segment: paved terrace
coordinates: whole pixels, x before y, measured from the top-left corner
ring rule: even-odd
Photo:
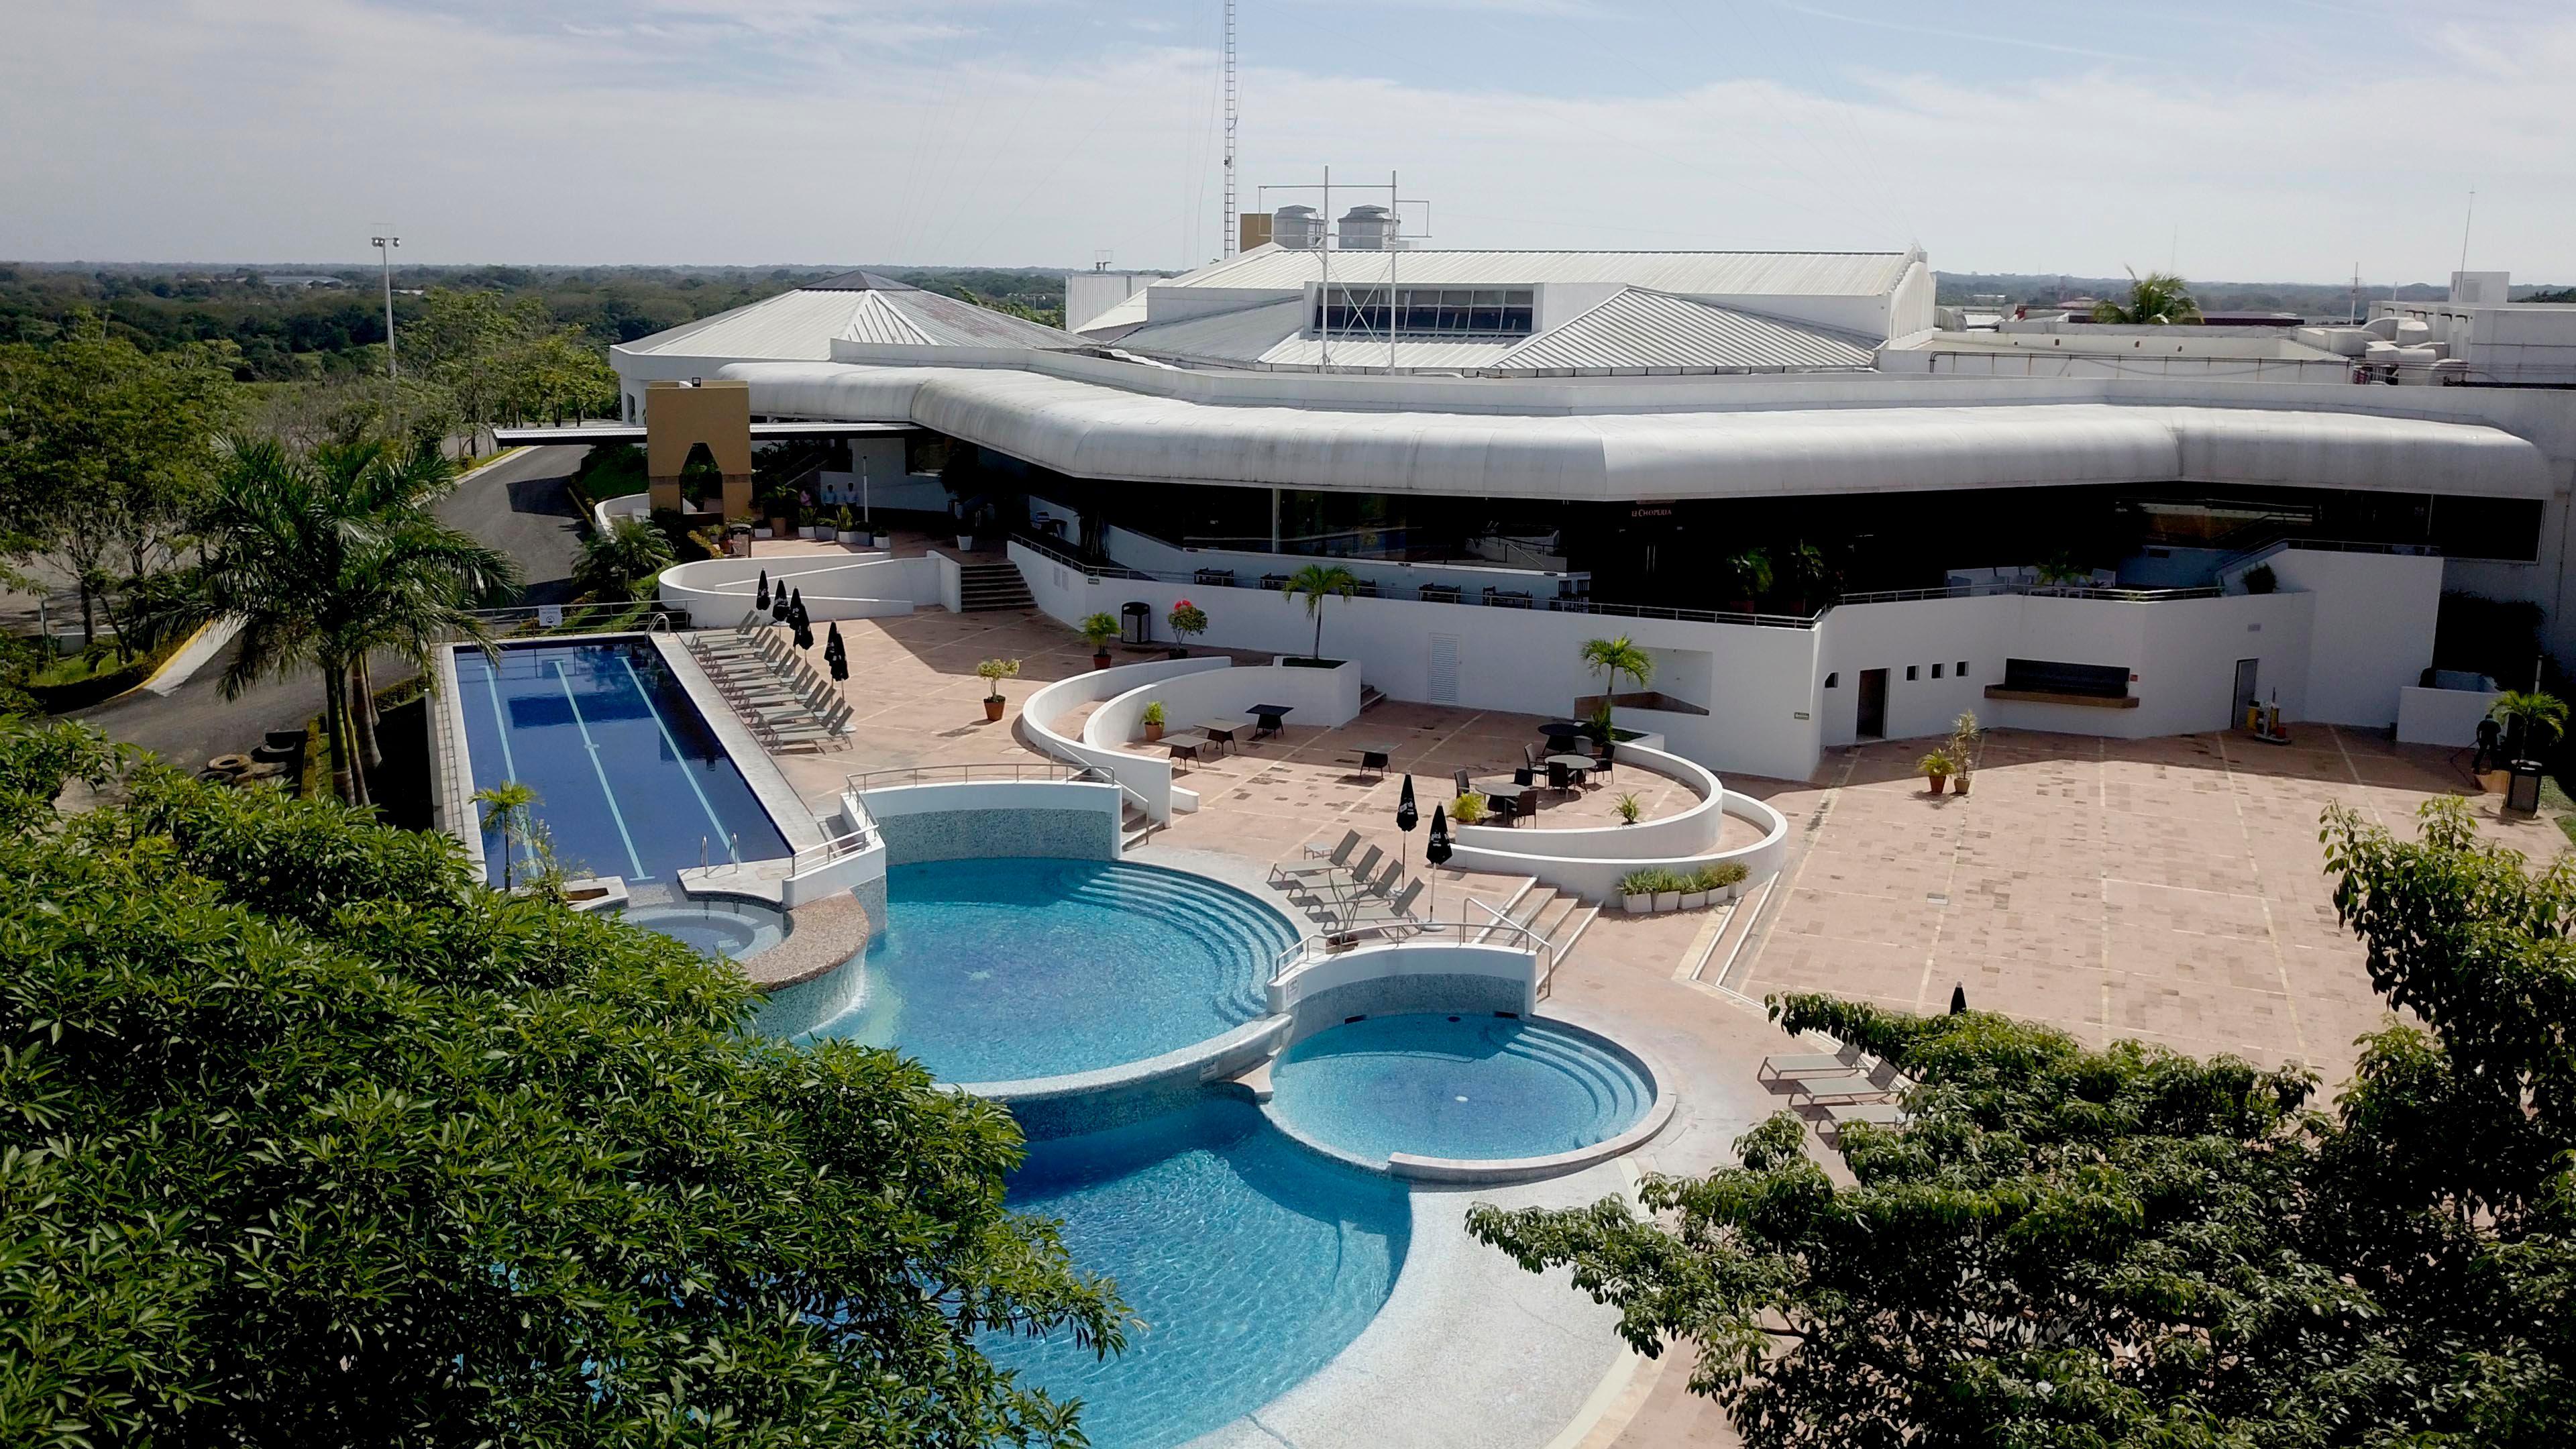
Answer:
[[[1766,993],[1820,989],[1914,1011],[1941,1011],[1958,983],[1974,1006],[2055,1024],[2090,1043],[2134,1037],[2198,1055],[2229,1051],[2268,1065],[2295,1058],[2318,1066],[2331,1086],[2349,1074],[2353,1039],[2382,1019],[2356,943],[2337,929],[2317,835],[2319,811],[2340,800],[2403,832],[2423,800],[2468,793],[2483,828],[2538,861],[2568,846],[2553,823],[2502,820],[2453,752],[2394,744],[2375,734],[2303,725],[2288,748],[2223,734],[2130,742],[2008,731],[1990,735],[1970,797],[1931,796],[1911,770],[1924,742],[1891,742],[1832,753],[1809,782],[1726,777],[1728,787],[1766,799],[1792,821],[1793,852],[1774,886],[1735,909],[1637,917],[1552,903],[1538,923],[1556,941],[1581,932],[1559,968],[1548,1010],[1608,1030],[1657,1057],[1679,1077],[1684,1106],[1660,1139],[1630,1159],[1640,1171],[1697,1172],[1732,1159],[1732,1140],[1783,1103],[1754,1079],[1762,1055],[1794,1048],[1754,1004]],[[1244,880],[1352,827],[1391,853],[1421,846],[1392,827],[1398,781],[1412,771],[1425,817],[1454,767],[1497,775],[1516,765],[1535,718],[1388,701],[1340,731],[1299,728],[1183,776],[1204,800],[1136,854]],[[862,769],[1036,758],[1012,734],[1018,704],[1042,684],[1090,668],[1088,645],[1035,613],[953,615],[926,609],[904,618],[846,622],[857,743],[841,753],[781,757],[789,780],[818,801]],[[1636,1373],[1586,1445],[1734,1444],[1718,1409],[1683,1392],[1687,1365],[1666,1360]],[[1542,812],[1540,825],[1605,821],[1615,792],[1636,789],[1658,813],[1680,807],[1687,792],[1625,767],[1615,785]],[[1531,882],[1441,871],[1436,891],[1443,919],[1469,914],[1463,896],[1525,909]],[[1003,722],[985,723],[975,662],[999,654],[1025,660]],[[1396,745],[1392,775],[1362,783],[1341,760],[1358,742]]]

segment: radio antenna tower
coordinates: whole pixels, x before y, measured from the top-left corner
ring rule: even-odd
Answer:
[[[1239,103],[1237,44],[1237,0],[1224,0],[1223,81],[1224,103],[1222,256],[1228,259],[1236,255],[1238,238],[1236,156]]]

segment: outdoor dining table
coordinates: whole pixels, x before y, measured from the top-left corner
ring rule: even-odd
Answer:
[[[1373,770],[1382,776],[1388,770],[1393,747],[1385,744],[1369,744],[1356,747],[1359,769],[1363,775]]]
[[[1499,781],[1480,784],[1480,791],[1490,799],[1511,801],[1514,820],[1529,813],[1524,803],[1528,798],[1527,792],[1535,787]]]
[[[1213,720],[1198,724],[1197,729],[1212,741],[1221,741],[1229,750],[1237,743],[1240,732],[1252,728],[1249,723],[1241,721]]]
[[[1598,763],[1592,756],[1574,753],[1558,753],[1546,757],[1544,763],[1548,766],[1551,787],[1563,789],[1580,782]]]
[[[1277,734],[1282,730],[1284,715],[1293,711],[1294,707],[1271,704],[1253,704],[1246,711],[1256,717],[1259,726],[1256,737]]]
[[[1185,759],[1195,764],[1200,760],[1202,750],[1213,742],[1203,736],[1189,733],[1166,734],[1162,740],[1169,752],[1169,758],[1175,762]]]
[[[1582,722],[1567,720],[1553,720],[1542,723],[1537,730],[1547,739],[1551,753],[1571,753],[1573,741],[1579,738],[1585,726]]]

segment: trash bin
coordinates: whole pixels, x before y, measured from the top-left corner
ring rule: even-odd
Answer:
[[[1125,642],[1140,646],[1150,643],[1151,619],[1151,607],[1144,601],[1128,601],[1122,607],[1122,619]]]
[[[2536,814],[2540,806],[2542,767],[2537,761],[2519,760],[2511,764],[2504,809],[2525,814]]]

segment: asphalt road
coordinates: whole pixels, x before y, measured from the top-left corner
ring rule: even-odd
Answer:
[[[237,655],[229,646],[167,696],[140,690],[73,716],[103,729],[111,738],[146,748],[177,764],[196,768],[215,755],[248,750],[269,730],[299,729],[322,708],[319,674],[307,671],[288,679],[254,682],[233,700],[223,697],[219,682]],[[559,602],[572,598],[571,566],[579,551],[580,528],[563,486],[584,449],[567,446],[529,449],[468,479],[438,510],[444,520],[507,552],[521,566],[529,602]],[[388,660],[377,663],[375,678],[380,688],[404,677]]]

